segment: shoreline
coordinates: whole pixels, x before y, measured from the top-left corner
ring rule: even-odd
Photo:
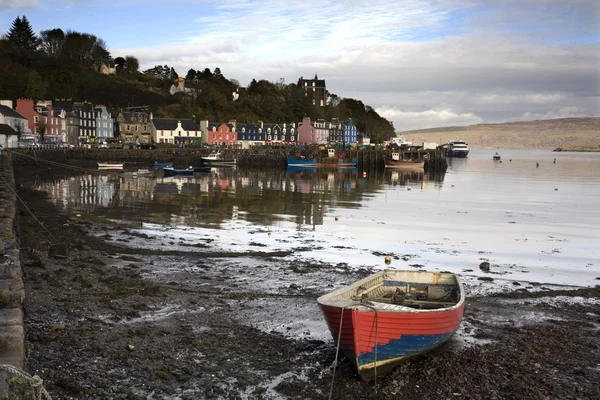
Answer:
[[[35,175],[25,168],[16,177],[20,195],[44,225],[69,246],[67,259],[49,257],[48,250],[52,241],[29,214],[21,214],[21,242],[24,267],[26,344],[29,351],[27,367],[31,374],[38,374],[54,399],[130,398],[143,399],[150,395],[171,398],[327,399],[331,385],[336,346],[326,330],[322,339],[315,339],[313,332],[322,332],[324,323],[318,312],[315,298],[331,289],[329,282],[350,283],[372,272],[329,264],[286,261],[283,254],[254,251],[234,255],[206,243],[182,242],[193,252],[128,246],[144,237],[131,228],[92,222],[62,213],[42,195],[28,187]],[[377,397],[386,400],[401,398],[424,399],[453,397],[538,399],[543,398],[599,398],[600,390],[595,381],[595,369],[600,362],[600,355],[588,350],[600,346],[598,323],[599,287],[571,290],[549,290],[543,294],[532,294],[546,289],[527,284],[512,291],[509,299],[499,294],[468,296],[462,326],[449,343],[427,355],[412,360],[377,380]],[[338,367],[333,388],[334,399],[368,399],[374,397],[374,382],[362,383],[349,360],[342,358]],[[496,285],[482,280],[469,285],[467,295],[479,286]]]

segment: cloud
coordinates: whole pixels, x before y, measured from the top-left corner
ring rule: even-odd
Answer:
[[[397,132],[418,129],[451,126],[464,126],[483,122],[482,118],[472,113],[458,113],[449,109],[433,109],[421,111],[406,111],[389,107],[383,107],[375,109],[379,114],[390,121],[394,122],[394,127]]]
[[[572,106],[562,107],[558,109],[551,110],[544,113],[536,112],[525,112],[520,116],[516,118],[510,119],[510,121],[521,121],[540,120],[549,119],[566,118],[581,117],[588,116],[586,110],[580,107]]]
[[[37,0],[0,0],[0,9],[31,9],[38,8],[39,4]]]
[[[580,115],[600,115],[600,3],[592,0],[450,0],[442,2],[434,0],[317,0],[309,4],[303,0],[195,0],[188,0],[179,26],[173,26],[171,37],[158,37],[154,46],[119,48],[118,43],[111,43],[113,55],[133,54],[140,59],[142,70],[167,63],[183,75],[190,69],[220,68],[225,76],[246,85],[254,78],[276,81],[283,77],[289,83],[316,73],[327,82],[327,89],[341,97],[356,98],[386,114],[398,129],[430,127],[434,124],[465,124],[481,122],[497,122],[533,116],[573,113]],[[148,0],[148,4],[158,4],[157,0]]]

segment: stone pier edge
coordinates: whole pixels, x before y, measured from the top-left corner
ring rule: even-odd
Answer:
[[[23,370],[25,359],[24,329],[22,305],[24,298],[24,286],[22,276],[22,262],[20,254],[18,209],[17,198],[15,191],[15,182],[11,154],[0,154],[0,364],[7,364]],[[12,374],[0,369],[0,399],[4,399],[10,390],[10,381]]]

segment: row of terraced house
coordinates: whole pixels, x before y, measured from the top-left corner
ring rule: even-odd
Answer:
[[[14,109],[10,100],[0,100],[0,125],[7,125],[0,132],[4,137],[5,147],[19,147],[17,142],[40,143],[63,143],[77,145],[84,143],[102,143],[110,139],[117,138],[123,143],[147,144],[156,143],[182,144],[201,143],[211,145],[237,146],[243,148],[267,144],[333,144],[337,143],[350,144],[357,143],[359,134],[351,118],[345,121],[334,120],[328,121],[322,120],[312,121],[307,117],[300,122],[266,123],[259,121],[255,123],[240,123],[236,121],[218,122],[202,121],[198,124],[192,119],[154,118],[152,112],[140,111],[120,111],[114,121],[106,106],[62,100],[34,102],[30,99],[18,99]]]

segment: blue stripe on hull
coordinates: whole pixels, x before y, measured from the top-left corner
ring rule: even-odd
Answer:
[[[402,335],[400,339],[391,340],[387,345],[377,345],[377,362],[413,355],[416,353],[424,352],[441,344],[452,336],[455,332],[451,332],[446,334],[430,335]],[[362,365],[375,362],[375,348],[371,352],[358,355],[358,364]]]

